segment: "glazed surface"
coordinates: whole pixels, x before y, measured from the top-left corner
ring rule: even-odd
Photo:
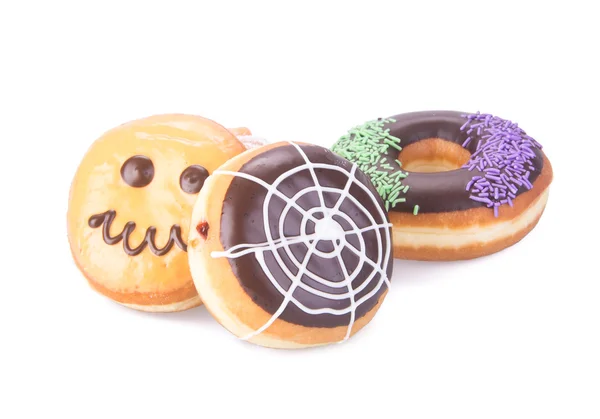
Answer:
[[[330,328],[349,325],[362,317],[377,305],[380,297],[386,290],[392,272],[391,229],[382,201],[367,177],[348,161],[322,147],[293,144],[273,148],[250,159],[235,173],[226,193],[220,224],[220,240],[225,252],[219,256],[227,256],[234,275],[250,298],[265,311],[287,322],[304,326]]]

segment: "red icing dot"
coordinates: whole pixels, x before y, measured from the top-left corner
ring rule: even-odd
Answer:
[[[196,229],[200,235],[205,241],[207,238],[209,227],[208,223],[206,222],[202,222],[197,225]]]

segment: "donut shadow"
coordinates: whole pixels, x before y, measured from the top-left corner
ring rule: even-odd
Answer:
[[[258,345],[251,342],[242,340],[234,337],[239,348],[243,350],[251,352],[254,351],[265,351],[275,353],[279,356],[288,356],[292,357],[299,356],[303,356],[308,352],[326,353],[330,351],[335,351],[340,349],[340,347],[347,347],[356,343],[356,341],[361,339],[361,335],[362,329],[360,332],[353,336],[347,342],[333,342],[321,345],[297,348],[276,348]]]
[[[446,261],[418,261],[412,260],[394,259],[394,269],[392,277],[392,291],[395,285],[401,286],[404,285],[414,285],[420,283],[443,280],[448,274],[448,270],[459,269],[463,270],[466,265],[471,265],[479,263],[479,261],[489,257],[486,256],[468,260]]]
[[[182,311],[174,312],[146,312],[130,308],[117,303],[115,303],[116,309],[125,311],[134,316],[147,318],[153,321],[167,321],[179,323],[184,323],[200,325],[204,326],[208,324],[218,324],[203,305],[202,305]]]

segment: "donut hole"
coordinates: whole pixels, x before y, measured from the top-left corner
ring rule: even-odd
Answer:
[[[410,172],[441,172],[454,170],[459,168],[469,161],[471,153],[460,145],[453,142],[437,138],[433,138],[415,142],[403,148],[398,157],[403,169]]]

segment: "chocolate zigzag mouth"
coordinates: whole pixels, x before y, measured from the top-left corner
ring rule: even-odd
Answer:
[[[151,252],[157,256],[164,256],[171,250],[174,244],[183,250],[187,252],[187,245],[182,239],[180,226],[176,224],[171,226],[168,243],[163,247],[159,248],[155,245],[156,228],[152,226],[147,229],[143,240],[137,247],[133,248],[129,245],[129,237],[136,227],[135,222],[130,221],[124,227],[121,233],[115,236],[110,236],[110,229],[116,215],[116,210],[109,210],[103,213],[92,215],[88,221],[88,225],[92,228],[97,228],[102,226],[103,239],[106,244],[113,245],[118,243],[123,239],[123,248],[126,254],[133,256],[139,255],[146,247],[150,248]]]

